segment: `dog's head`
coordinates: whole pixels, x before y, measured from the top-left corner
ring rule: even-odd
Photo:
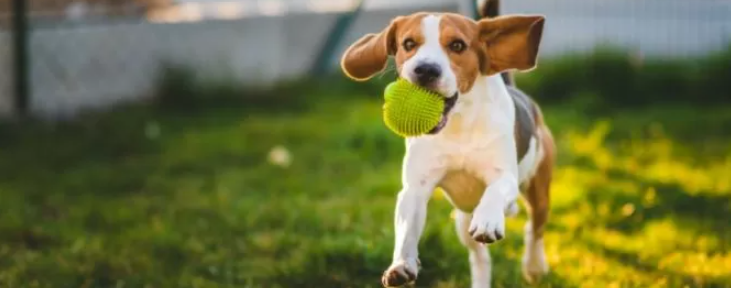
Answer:
[[[490,75],[511,69],[526,70],[534,67],[543,28],[544,18],[540,16],[505,16],[475,21],[461,15],[448,13],[417,13],[407,16],[396,17],[384,30],[377,34],[368,34],[359,39],[347,49],[342,58],[341,66],[346,75],[358,81],[365,81],[385,68],[389,56],[394,56],[397,70],[400,77],[450,98],[470,91],[478,75]]]

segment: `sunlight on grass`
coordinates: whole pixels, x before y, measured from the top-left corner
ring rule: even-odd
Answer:
[[[622,287],[631,283],[638,286],[645,286],[642,284],[648,284],[650,278],[647,274],[610,260],[586,247],[584,247],[579,243],[574,243],[570,245],[566,245],[556,246],[550,243],[547,248],[547,252],[549,256],[548,260],[556,274],[580,287],[607,287],[615,285]],[[554,238],[549,234],[546,240],[552,243],[556,243],[561,238]]]
[[[586,158],[601,171],[615,170],[630,174],[645,181],[678,185],[691,194],[703,193],[726,194],[731,193],[731,177],[726,177],[731,169],[731,142],[727,150],[727,155],[715,158],[701,165],[691,164],[689,159],[678,159],[674,157],[674,152],[680,144],[665,136],[660,128],[656,125],[651,127],[652,135],[649,139],[632,139],[621,141],[614,145],[620,148],[613,152],[606,146],[605,139],[611,131],[611,125],[609,121],[599,121],[586,133],[568,132],[565,139],[572,154],[578,157]]]
[[[579,157],[585,157],[591,160],[599,169],[604,170],[609,169],[612,165],[614,160],[611,154],[604,146],[605,142],[604,141],[609,132],[610,132],[611,126],[609,121],[603,120],[605,121],[597,121],[589,132],[584,134],[572,131],[568,132],[564,138],[573,154]]]
[[[728,271],[731,271],[731,253],[716,253],[720,247],[720,240],[712,235],[697,235],[689,231],[685,231],[674,222],[666,219],[647,223],[641,231],[629,235],[616,231],[598,228],[592,229],[585,234],[594,243],[599,243],[606,248],[617,253],[624,253],[624,255],[633,255],[640,264],[651,266],[656,263],[659,270],[685,275],[691,277],[710,278],[727,276]]]
[[[730,194],[731,180],[728,173],[731,169],[731,157],[709,159],[698,164],[696,159],[680,158],[677,152],[685,147],[666,136],[658,126],[651,127],[648,138],[634,138],[611,142],[607,139],[612,134],[612,121],[598,121],[585,132],[574,130],[561,134],[562,146],[570,156],[578,160],[577,164],[559,166],[554,177],[552,204],[556,212],[552,218],[553,223],[578,235],[567,242],[562,233],[549,232],[549,260],[557,267],[555,272],[574,283],[582,283],[581,287],[626,287],[630,283],[643,287],[664,287],[682,285],[708,285],[712,283],[731,283],[731,254],[728,243],[729,231],[716,231],[721,234],[706,233],[693,223],[695,218],[658,217],[654,211],[663,210],[659,205],[684,205],[667,203],[671,200],[703,196],[712,197]],[[603,282],[599,285],[590,284],[607,274],[623,280]],[[728,198],[718,200],[719,209],[731,210]],[[676,187],[684,194],[669,196],[668,187]],[[589,166],[582,164],[581,160],[588,160]],[[608,221],[611,225],[594,225]],[[693,209],[708,209],[699,206]],[[670,278],[662,275],[677,275]]]

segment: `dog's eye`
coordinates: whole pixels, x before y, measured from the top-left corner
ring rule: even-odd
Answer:
[[[408,38],[404,40],[402,45],[405,51],[407,51],[407,52],[412,50],[416,47],[417,43],[412,39],[410,38]]]
[[[450,50],[454,52],[459,53],[463,52],[466,48],[466,45],[464,41],[460,40],[453,40],[448,46]]]

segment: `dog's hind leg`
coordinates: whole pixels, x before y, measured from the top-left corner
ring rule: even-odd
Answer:
[[[457,234],[461,243],[469,250],[469,259],[472,281],[472,288],[489,288],[491,280],[491,258],[487,246],[474,240],[468,231],[472,217],[471,214],[466,213],[456,210],[456,220],[455,218]]]
[[[546,224],[548,219],[550,198],[549,200],[550,185],[555,155],[555,148],[553,140],[549,130],[544,126],[538,129],[541,137],[544,155],[525,195],[529,208],[530,220],[525,224],[524,251],[522,262],[522,268],[525,279],[530,283],[536,282],[544,275],[548,272],[549,268],[545,254],[543,238]]]

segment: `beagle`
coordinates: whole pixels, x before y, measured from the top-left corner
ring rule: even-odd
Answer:
[[[440,123],[427,135],[405,139],[407,152],[403,160],[402,183],[395,210],[395,243],[392,265],[383,273],[382,284],[387,287],[396,287],[415,281],[419,272],[418,243],[425,224],[427,203],[436,187],[441,187],[456,210],[456,227],[459,240],[468,249],[473,288],[490,287],[491,259],[484,243],[493,243],[505,237],[505,217],[518,213],[517,198],[522,194],[530,212],[530,219],[525,228],[525,248],[522,261],[522,270],[527,281],[532,282],[548,272],[543,241],[549,206],[549,188],[556,149],[550,131],[544,122],[539,107],[526,94],[506,84],[500,73],[511,69],[528,70],[535,66],[544,23],[543,16],[513,15],[475,21],[461,15],[448,13],[418,13],[395,18],[381,33],[364,35],[347,49],[341,60],[341,68],[348,77],[358,81],[365,81],[384,69],[389,55],[394,57],[399,77],[438,93],[447,101]]]

